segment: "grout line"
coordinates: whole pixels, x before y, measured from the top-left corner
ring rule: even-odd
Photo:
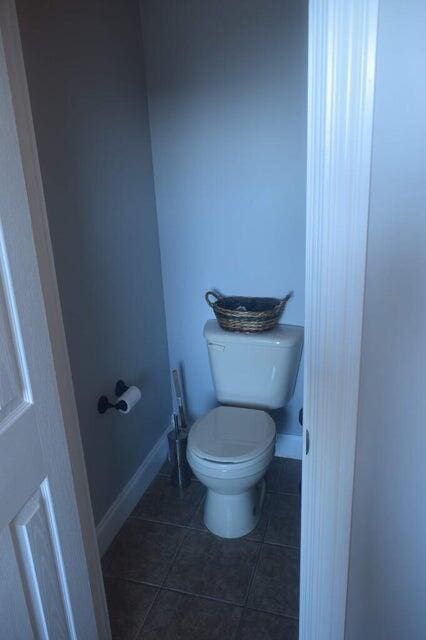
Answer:
[[[104,576],[110,579],[113,579],[120,580],[128,582],[139,585],[143,585],[151,587],[157,589],[161,589],[160,585],[146,580],[139,580],[134,578],[118,576],[109,574],[111,575],[109,575]]]
[[[144,582],[126,578],[118,578],[119,580],[139,585],[143,585],[155,588],[157,592],[154,597],[153,601],[148,609],[143,621],[138,629],[139,634],[143,625],[146,621],[161,592],[168,591],[196,598],[199,598],[235,607],[241,609],[242,617],[245,609],[277,616],[294,620],[298,620],[298,616],[293,616],[289,614],[284,614],[280,612],[263,609],[259,607],[243,604],[209,595],[196,593],[173,587],[155,585],[145,581]],[[237,629],[238,633],[240,622]]]
[[[294,496],[299,498],[301,497],[299,491],[295,492],[287,491],[279,491],[275,490],[267,489],[266,493],[277,495],[281,495]]]
[[[242,607],[238,624],[236,628],[235,633],[233,637],[233,640],[238,640],[238,638],[240,634],[240,630],[242,626],[243,619],[244,617],[245,607]]]
[[[165,583],[178,556],[190,532],[190,531],[189,527],[184,535],[183,534],[182,540],[179,544],[169,566],[164,578],[161,583],[161,588],[164,587]]]
[[[142,623],[138,629],[138,631],[133,640],[137,640],[138,636],[142,631],[149,614],[151,611],[154,605],[157,601],[162,590],[166,580],[177,557],[179,552],[183,545],[189,533],[189,529],[186,534],[183,535],[182,540],[179,544],[171,561],[168,569],[159,587],[157,586],[158,591],[154,598],[152,603],[147,612]]]
[[[257,544],[259,544],[259,548],[257,554],[256,560],[250,578],[244,603],[244,608],[239,621],[236,631],[235,636],[236,640],[238,640],[238,636],[241,628],[244,616],[244,612],[246,608],[251,590],[257,571],[262,551],[267,529],[269,525],[270,518],[267,517],[266,525],[262,534],[261,541]]]
[[[183,595],[187,595],[192,597],[204,599],[224,604],[242,609],[244,609],[244,604],[229,600],[205,594],[201,594],[189,591],[179,588],[168,586],[164,586],[160,588],[163,591],[170,591],[175,593],[179,593]]]
[[[292,620],[299,620],[299,617],[288,614],[284,614],[279,612],[268,610],[257,607],[249,606],[245,606],[244,609],[255,611],[261,613],[266,613],[270,615],[277,616],[282,618],[286,618]]]
[[[207,491],[204,491],[202,495],[200,497],[196,505],[196,507],[192,516],[191,521],[191,523],[201,505],[205,500],[206,499]]]
[[[244,606],[246,606],[248,601],[251,589],[256,575],[258,566],[260,561],[261,554],[263,549],[263,542],[261,542],[260,544],[259,542],[259,547],[253,569],[250,578],[244,603]]]
[[[263,531],[259,544],[259,548],[256,559],[251,576],[249,582],[246,596],[244,606],[246,606],[248,601],[252,585],[254,581],[259,563],[267,531],[270,521],[270,516],[266,515],[266,524]],[[265,502],[267,500],[263,500],[262,509],[264,508]]]
[[[160,584],[112,575],[103,574],[107,577],[117,578],[129,582],[146,585],[157,590],[152,602],[145,615],[132,640],[138,640],[145,624],[162,591],[169,591],[220,603],[240,609],[240,618],[234,636],[234,640],[238,639],[244,615],[246,609],[294,620],[298,620],[298,617],[284,614],[249,605],[248,601],[257,572],[264,546],[292,549],[300,553],[300,547],[269,542],[265,541],[267,531],[272,515],[267,515],[267,521],[260,540],[240,538],[247,541],[258,544],[259,548],[248,584],[246,595],[242,604],[208,595],[195,593],[172,587],[165,586],[167,579],[177,558],[191,531],[213,535],[207,528],[202,529],[193,525],[193,520],[205,498],[204,493],[196,503],[194,511],[188,524],[184,524],[142,517],[132,514],[127,518],[126,522],[131,519],[180,528],[186,531],[177,547],[172,559],[163,579]],[[267,489],[266,493],[285,496],[300,497],[300,493],[273,491]],[[170,479],[170,474],[159,472],[156,477],[160,476]]]
[[[154,597],[153,600],[146,613],[132,640],[138,640],[140,634],[150,613],[157,601],[159,597],[161,590],[160,588],[157,588],[157,592]]]
[[[114,576],[103,576],[111,579],[136,585],[148,586],[155,589],[156,591],[155,595],[144,616],[134,635],[130,640],[137,640],[140,632],[150,612],[157,600],[160,592],[160,587],[151,583],[138,581],[130,578],[126,578]]]
[[[190,525],[177,523],[164,520],[161,520],[138,516],[136,515],[132,515],[127,519],[134,519],[140,521],[163,525],[176,527],[184,529],[191,529]]]
[[[286,548],[295,550],[300,551],[300,544],[299,546],[295,546],[286,544],[278,543],[273,543],[265,541],[262,543],[267,546],[282,548]]]
[[[158,520],[150,518],[134,515],[130,515],[127,520],[134,519],[140,521],[169,526],[175,527],[187,530],[196,531],[200,533],[207,534],[214,536],[217,540],[231,541],[235,541],[239,540],[244,541],[258,543],[262,543],[266,532],[262,535],[262,539],[261,540],[249,537],[254,530],[242,537],[229,539],[220,537],[208,530],[206,526],[202,527],[193,525],[192,522],[188,524],[181,524],[164,520]]]
[[[236,631],[235,635],[235,639],[238,640],[239,633],[242,626],[244,615],[251,589],[252,585],[254,581],[260,559],[261,554],[263,546],[263,542],[259,542],[259,547],[253,569],[249,580],[243,609]]]
[[[270,522],[271,516],[269,515],[265,512],[266,520],[266,525],[263,532],[260,543],[264,544],[267,532]]]
[[[269,611],[265,611],[261,609],[255,607],[251,607],[248,603],[251,590],[255,579],[261,556],[264,546],[270,544],[265,542],[266,535],[268,527],[270,522],[271,516],[269,516],[262,536],[262,540],[259,546],[260,547],[253,572],[250,580],[244,605],[244,609],[239,622],[236,632],[235,640],[238,640],[238,636],[242,625],[244,614],[245,609],[251,609],[255,611],[263,612],[284,617],[298,620],[297,617],[290,616],[282,614],[273,613]],[[269,546],[275,546],[280,547],[287,546],[292,549],[299,550],[298,548],[292,547],[288,545],[273,545],[273,544]]]
[[[141,515],[135,514],[134,511],[128,516],[128,519],[132,518],[149,522],[151,522],[187,528],[192,528],[191,523],[198,509],[205,497],[205,493],[195,502],[195,508],[191,516],[190,523],[184,524],[173,522],[166,520],[161,520]]]
[[[164,524],[170,526],[174,526],[188,529],[192,529],[200,531],[208,531],[207,527],[201,528],[201,526],[195,526],[192,522],[195,513],[194,513],[190,523],[185,524],[169,521],[171,520],[151,518],[145,516],[135,515],[131,514],[126,521],[133,519],[141,521],[149,522],[157,524]],[[268,525],[271,518],[277,518],[286,520],[285,516],[281,514],[272,514],[268,516]],[[245,536],[234,539],[252,539],[247,537],[252,533],[253,533],[254,529]],[[263,533],[262,540],[263,542],[264,534]],[[256,540],[254,541],[258,542],[261,540]],[[198,511],[198,509],[199,505],[196,507]]]

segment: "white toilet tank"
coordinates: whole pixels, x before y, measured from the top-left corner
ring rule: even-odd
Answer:
[[[216,320],[209,320],[204,327],[204,336],[207,341],[211,371],[217,399],[221,404],[268,409],[275,409],[285,406],[291,398],[293,394],[300,362],[303,344],[303,327],[288,325],[277,325],[275,329],[262,333],[229,332],[221,329]]]

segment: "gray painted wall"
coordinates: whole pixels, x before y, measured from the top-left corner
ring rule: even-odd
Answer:
[[[170,357],[171,364],[183,363],[190,414],[195,418],[215,404],[206,347],[202,334],[204,322],[213,315],[203,299],[206,290],[216,287],[228,294],[281,296],[293,289],[295,294],[282,321],[304,325],[305,196],[307,81],[307,2],[288,0],[221,0],[210,2],[199,0],[142,0],[141,4],[155,181]],[[295,396],[285,416],[278,416],[280,430],[301,434],[296,415],[302,404],[302,375],[300,371]]]
[[[348,599],[346,640],[424,640],[426,636],[426,466],[425,462],[426,442],[426,126],[426,3],[422,0],[385,0],[380,7],[371,197],[362,364]]]
[[[158,234],[156,215],[138,0],[82,0],[46,2],[42,0],[17,0],[23,46],[65,325],[95,518],[98,522],[167,426],[171,409],[171,397]],[[112,394],[116,380],[120,377],[143,388],[143,400],[128,417],[111,412],[101,417],[96,412],[97,399],[102,393]]]

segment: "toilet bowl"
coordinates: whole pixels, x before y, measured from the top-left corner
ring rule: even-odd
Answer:
[[[228,406],[221,406],[214,409],[200,419],[194,424],[189,433],[187,453],[188,461],[195,475],[207,487],[207,494],[204,506],[204,522],[209,530],[220,537],[233,538],[244,536],[256,527],[260,517],[265,490],[264,476],[273,457],[275,446],[275,423],[266,412],[254,409]]]

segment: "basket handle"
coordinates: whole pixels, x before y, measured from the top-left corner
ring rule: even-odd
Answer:
[[[215,303],[220,299],[220,296],[218,295],[213,291],[208,291],[205,295],[206,302],[207,302],[209,306],[213,308]],[[209,297],[210,296],[214,296],[215,298],[214,302],[211,301]]]
[[[290,291],[285,297],[281,299],[281,301],[279,305],[282,308],[284,308],[287,303],[293,296],[293,291]]]

